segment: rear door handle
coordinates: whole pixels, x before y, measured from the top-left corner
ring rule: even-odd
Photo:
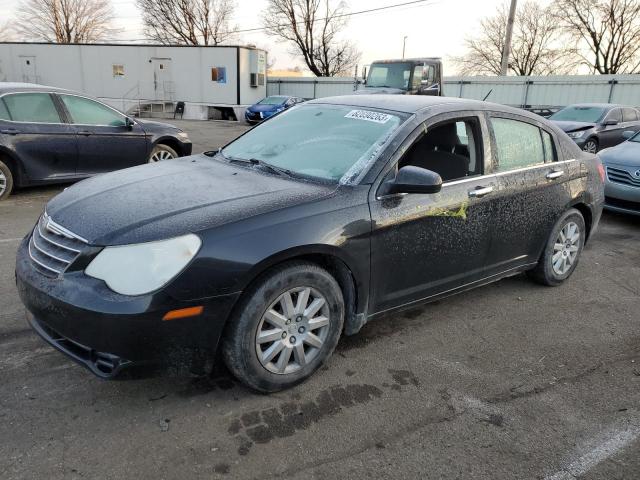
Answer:
[[[20,132],[16,129],[10,128],[8,129],[4,129],[0,130],[0,133],[5,134],[12,135],[16,135]]]
[[[561,177],[564,175],[564,171],[560,170],[554,170],[546,175],[546,178],[550,180],[553,180]]]
[[[80,135],[86,136],[90,136],[92,133],[91,131],[83,130],[76,132]]]
[[[489,194],[493,191],[493,187],[489,186],[490,187],[480,187],[475,189],[468,192],[468,196],[472,198],[479,198]]]

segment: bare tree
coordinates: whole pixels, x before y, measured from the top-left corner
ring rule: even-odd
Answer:
[[[291,44],[294,54],[302,57],[305,63],[312,73],[319,77],[327,77],[343,74],[351,74],[360,57],[359,53],[351,41],[340,39],[339,34],[346,27],[348,20],[347,4],[343,1],[321,0],[268,0],[266,9],[263,15],[263,22],[267,33]]]
[[[145,37],[163,44],[203,45],[218,45],[227,41],[235,34],[235,29],[230,26],[232,16],[235,9],[235,4],[233,0],[136,0],[138,6],[142,13]]]
[[[63,43],[88,43],[102,40],[116,32],[111,26],[114,16],[110,0],[24,0],[18,7],[14,29],[17,35],[24,39]]]
[[[594,73],[606,74],[627,73],[640,73],[640,0],[556,0],[554,6],[559,24],[569,32],[577,43],[579,55]]]
[[[516,14],[510,53],[509,71],[517,75],[527,76],[534,75],[567,74],[574,70],[577,65],[571,51],[564,46],[562,40],[563,32],[557,27],[557,21],[550,9],[542,7],[534,1],[528,0],[519,6]],[[460,73],[464,75],[500,75],[502,55],[504,47],[505,31],[509,9],[506,3],[498,8],[496,15],[482,19],[480,23],[482,31],[477,37],[470,37],[465,40],[466,53],[459,57],[454,57],[453,61],[458,67]]]

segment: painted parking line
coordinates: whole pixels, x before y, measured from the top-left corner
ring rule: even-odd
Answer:
[[[622,430],[618,431],[608,438],[569,463],[565,468],[553,474],[546,476],[544,480],[574,480],[586,473],[603,461],[611,457],[625,448],[640,437],[640,426],[632,426]]]
[[[22,240],[22,236],[21,238],[16,238],[4,239],[0,239],[0,243],[9,243],[18,242]]]

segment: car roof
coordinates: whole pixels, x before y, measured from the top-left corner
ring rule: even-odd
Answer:
[[[35,91],[70,93],[74,94],[75,92],[56,87],[47,86],[43,85],[30,83],[12,82],[0,82],[0,95],[8,93],[13,93]]]
[[[448,105],[455,106],[457,110],[467,109],[472,110],[492,110],[522,115],[539,117],[526,111],[507,106],[484,101],[447,97],[415,95],[369,94],[350,95],[320,98],[306,102],[306,104],[330,104],[389,110],[411,114],[415,114],[427,108]]]

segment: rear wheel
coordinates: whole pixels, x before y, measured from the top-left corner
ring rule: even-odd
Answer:
[[[233,374],[246,385],[261,392],[274,392],[294,386],[311,376],[329,357],[337,344],[343,326],[344,306],[342,293],[336,280],[325,270],[314,264],[303,262],[295,262],[273,270],[261,278],[255,286],[248,291],[227,328],[222,347],[224,361]]]
[[[149,159],[149,163],[155,163],[161,161],[174,159],[178,157],[177,152],[170,147],[166,145],[162,144],[157,144],[153,149],[150,155]]]
[[[536,267],[528,272],[529,276],[539,283],[549,286],[558,286],[571,276],[577,265],[584,246],[586,235],[585,221],[581,213],[576,209],[571,208],[563,215],[554,226],[541,257]]]
[[[0,158],[0,200],[6,199],[11,193],[13,189],[14,182],[12,173],[8,165]]]
[[[583,151],[594,154],[598,152],[599,148],[599,144],[597,139],[593,138],[589,138],[585,143],[583,147]]]

